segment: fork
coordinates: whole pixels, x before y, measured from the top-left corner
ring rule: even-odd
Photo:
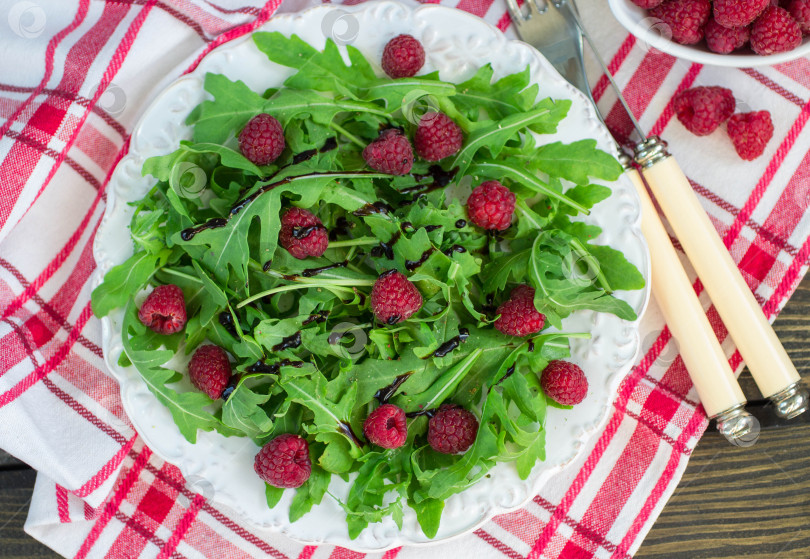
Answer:
[[[732,444],[739,444],[752,434],[754,419],[744,408],[746,400],[734,375],[668,235],[647,192],[639,172],[631,166],[631,159],[617,144],[626,175],[635,187],[641,201],[642,229],[650,248],[652,290],[668,326],[679,345],[682,357],[708,415],[717,418],[717,428]],[[584,66],[582,32],[573,4],[570,11],[541,0],[525,0],[522,11],[515,0],[507,0],[507,5],[519,37],[539,50],[562,75],[588,98],[600,120],[604,121],[591,94]]]

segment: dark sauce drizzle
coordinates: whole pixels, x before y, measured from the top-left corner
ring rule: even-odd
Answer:
[[[500,384],[507,379],[514,373],[516,368],[515,364],[512,364],[506,371],[506,372],[503,377],[500,378],[495,384],[495,385],[499,385]]]
[[[318,224],[304,227],[293,227],[292,232],[292,236],[297,239],[303,239],[307,237],[314,231],[321,229],[326,229],[323,225]]]
[[[467,225],[467,221],[463,219],[460,219],[455,222],[455,227],[459,229],[463,228]]]
[[[465,328],[460,328],[458,335],[442,343],[431,355],[433,357],[444,357],[457,348],[469,338],[469,330]]]
[[[344,422],[338,422],[338,431],[346,436],[350,439],[359,447],[363,447],[363,441],[359,439],[353,431],[351,427],[348,423]]]
[[[283,351],[289,349],[294,349],[300,346],[302,342],[301,335],[300,331],[290,336],[285,337],[277,344],[272,347],[272,352],[278,352]]]
[[[454,244],[449,248],[442,251],[446,256],[451,257],[453,253],[463,253],[467,252],[465,248],[462,246],[458,244]]]
[[[221,325],[235,338],[239,337],[238,333],[235,327],[233,317],[230,312],[224,311],[219,314],[218,318]]]
[[[221,397],[223,401],[227,401],[238,385],[241,378],[241,374],[236,374],[231,377],[228,383],[222,393]]]
[[[533,340],[531,340],[528,342],[527,351],[529,352],[533,352],[535,348],[535,345]]]
[[[329,240],[333,241],[337,240],[339,236],[349,236],[349,230],[354,227],[354,224],[348,221],[345,217],[341,216],[342,217],[338,217],[333,228],[329,232]]]
[[[308,278],[313,277],[325,271],[339,268],[348,266],[348,261],[343,261],[316,268],[310,268],[306,269],[301,272],[301,276]]]
[[[432,247],[425,251],[424,251],[419,260],[414,261],[410,260],[405,260],[405,266],[408,271],[413,271],[424,263],[436,249]]]
[[[424,415],[429,417],[433,417],[438,410],[435,408],[426,409],[412,412],[406,413],[406,417],[411,418],[419,417]]]
[[[313,322],[322,323],[326,321],[328,316],[331,312],[328,310],[319,310],[312,314],[302,322],[302,325],[307,325]]]
[[[263,266],[262,269],[264,272],[268,272],[271,268],[272,264],[272,260],[268,260]]]
[[[412,373],[412,371],[404,374],[397,376],[391,384],[385,387],[380,389],[376,392],[374,397],[379,401],[380,405],[386,404],[395,394]]]
[[[373,247],[370,252],[371,257],[379,257],[384,256],[389,260],[393,260],[394,256],[393,247],[400,238],[403,232],[399,231],[396,231],[388,242],[380,241],[378,246]]]
[[[357,217],[363,217],[375,214],[388,214],[393,212],[393,207],[382,201],[377,201],[373,203],[366,204],[357,210],[353,211],[352,214]]]
[[[269,374],[278,375],[280,371],[281,367],[288,366],[299,368],[304,365],[304,361],[292,361],[288,359],[283,359],[278,362],[270,365],[261,360],[258,361],[246,369],[246,372],[250,373]]]

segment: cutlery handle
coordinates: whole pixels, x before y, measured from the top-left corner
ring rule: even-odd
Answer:
[[[720,315],[762,393],[776,404],[778,413],[791,418],[807,409],[807,395],[799,385],[800,376],[790,359],[712,224],[675,159],[663,149],[645,159],[658,140],[654,137],[641,146],[635,155],[642,166],[643,178],[650,187]]]
[[[641,200],[642,230],[648,242],[651,258],[651,285],[653,294],[671,332],[678,343],[681,355],[707,414],[711,417],[717,416],[746,402],[744,395],[729,365],[726,357],[713,331],[703,308],[685,271],[638,172],[632,168],[625,173],[636,188]]]

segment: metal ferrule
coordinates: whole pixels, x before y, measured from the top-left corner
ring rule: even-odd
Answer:
[[[746,411],[743,404],[738,404],[716,415],[711,419],[716,419],[718,431],[733,445],[744,447],[753,445],[759,437],[759,423],[750,413]]]
[[[626,152],[624,150],[621,146],[618,146],[619,153],[617,158],[619,162],[626,171],[632,168],[633,158]]]
[[[671,156],[667,149],[667,143],[655,135],[636,146],[634,157],[637,164],[644,168],[648,168],[665,159]]]
[[[810,405],[810,396],[807,389],[798,381],[783,390],[769,397],[774,406],[775,413],[780,417],[786,419],[791,419],[805,412]]]

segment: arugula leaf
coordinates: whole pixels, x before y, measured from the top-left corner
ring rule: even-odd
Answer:
[[[102,283],[94,289],[91,295],[91,304],[94,314],[98,317],[106,316],[111,310],[125,306],[131,298],[133,294],[139,292],[147,283],[157,270],[165,264],[171,251],[164,250],[156,254],[141,252],[134,254],[124,262],[108,271]]]

